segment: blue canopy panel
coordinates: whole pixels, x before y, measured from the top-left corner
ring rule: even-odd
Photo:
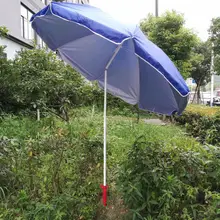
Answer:
[[[119,51],[108,70],[108,83],[107,88],[109,93],[119,97],[131,104],[137,104],[143,109],[165,114],[171,114],[175,111],[181,113],[187,104],[189,91],[182,77],[174,65],[165,53],[159,48],[147,39],[138,26],[132,26],[128,27],[115,21],[109,16],[99,9],[88,5],[84,5],[67,3],[57,3],[53,2],[31,18],[32,26],[38,34],[52,50],[57,50],[63,60],[64,60],[76,69],[89,80],[97,80],[102,88],[103,87],[104,77],[104,72],[107,64],[113,55],[118,46],[122,45]]]
[[[127,27],[114,20],[110,16],[99,9],[98,8],[87,5],[68,3],[61,3],[53,2],[36,14],[32,16],[31,21],[33,21],[37,18],[42,18],[32,23],[33,27],[40,36],[41,31],[44,33],[45,22],[49,23],[48,24],[48,33],[43,40],[49,40],[48,44],[52,42],[50,38],[55,33],[57,38],[52,40],[56,40],[53,44],[51,49],[57,49],[61,45],[62,45],[66,42],[72,41],[81,37],[95,33],[97,35],[99,35],[117,44],[118,42],[119,44],[126,38],[131,37],[136,27],[136,26]],[[39,20],[43,20],[42,22],[43,26],[39,24]],[[68,37],[64,35],[68,29]],[[59,30],[56,29],[59,25]],[[60,24],[56,23],[60,21]]]

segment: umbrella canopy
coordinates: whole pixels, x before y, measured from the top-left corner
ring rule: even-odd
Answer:
[[[59,3],[53,2],[31,18],[32,26],[40,37],[41,37],[51,50],[57,50],[62,59],[76,69],[89,80],[97,80],[102,87],[104,87],[104,73],[107,66],[108,69],[107,91],[115,96],[119,97],[130,104],[138,104],[139,108],[151,111],[158,113],[170,115],[174,112],[181,113],[187,105],[189,90],[177,69],[165,53],[153,43],[147,39],[138,26],[121,24],[99,9],[89,5],[85,5],[68,3]],[[108,67],[108,63],[112,59],[111,63]]]
[[[104,174],[104,182],[102,186],[103,192],[103,202],[106,206],[107,187],[106,182],[106,103],[107,105],[106,93],[108,92],[122,99],[126,102],[132,104],[138,104],[139,108],[163,114],[171,115],[175,112],[180,114],[187,105],[189,91],[182,77],[174,65],[165,53],[153,43],[147,39],[138,26],[132,25],[124,25],[116,21],[107,14],[97,8],[87,5],[67,3],[60,3],[52,2],[51,4],[40,11],[31,18],[33,28],[48,46],[52,51],[57,51],[61,58],[78,71],[89,80],[94,80],[98,81],[99,85],[104,88]]]

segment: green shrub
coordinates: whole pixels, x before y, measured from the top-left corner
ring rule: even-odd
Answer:
[[[195,113],[203,116],[212,116],[218,114],[220,111],[219,107],[212,107],[201,105],[188,105],[186,109],[187,112]]]
[[[202,106],[190,105],[186,109],[181,116],[176,116],[175,119],[179,124],[184,125],[187,131],[188,132],[195,137],[197,137],[199,141],[203,143],[207,142],[207,143],[215,145],[219,145],[220,143],[220,135],[219,137],[220,129],[220,113],[219,109],[215,107],[213,108]]]
[[[127,159],[123,162],[119,173],[118,184],[119,188],[122,193],[124,201],[133,214],[133,219],[143,219],[148,220],[152,219],[163,220],[167,219],[171,220],[198,220],[202,219],[211,220],[219,218],[220,209],[220,196],[219,192],[220,180],[220,161],[219,159],[220,151],[211,147],[206,149],[198,145],[193,146],[185,142],[179,143],[174,141],[170,144],[168,140],[166,143],[156,141],[152,142],[147,141],[142,137],[136,141],[132,148],[127,155]]]
[[[15,118],[4,119],[1,124],[2,133],[9,136],[0,138],[0,161],[1,165],[0,178],[0,195],[2,202],[0,205],[0,219],[10,220],[19,219],[63,219],[93,219],[96,213],[100,198],[99,198],[102,169],[96,165],[102,162],[102,140],[98,137],[89,138],[83,131],[74,131],[74,125],[59,126],[60,122],[47,119],[38,123],[27,119],[19,120]],[[78,132],[82,132],[79,139]]]

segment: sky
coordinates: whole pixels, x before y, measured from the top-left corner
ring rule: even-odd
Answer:
[[[197,33],[200,38],[205,41],[208,37],[208,31],[212,18],[220,16],[220,0],[159,0],[159,15],[160,15],[168,10],[175,10],[180,13],[183,13],[186,21],[186,26],[191,29],[193,29],[195,33]],[[138,23],[150,13],[155,13],[155,0],[90,0],[90,4],[94,6],[98,7],[109,14],[116,19],[126,23]]]

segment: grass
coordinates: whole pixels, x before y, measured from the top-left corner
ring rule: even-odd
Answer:
[[[14,138],[20,141],[24,141],[30,138],[37,139],[43,139],[51,135],[53,135],[61,129],[63,133],[67,133],[70,137],[78,139],[85,137],[91,139],[98,138],[102,139],[103,133],[103,122],[102,113],[96,111],[93,115],[89,109],[84,110],[77,109],[75,112],[75,117],[72,118],[69,124],[55,118],[47,118],[43,119],[39,122],[29,118],[12,116],[6,117],[0,121],[0,134],[9,138]],[[162,126],[147,124],[142,120],[137,124],[135,117],[112,116],[108,116],[107,121],[107,135],[108,149],[111,155],[108,161],[111,165],[111,163],[119,162],[123,156],[135,140],[142,135],[146,137],[147,140],[152,141],[156,139],[162,141],[170,141],[180,139],[178,140],[186,139],[185,134],[181,128],[171,124],[166,126]],[[192,141],[194,140],[190,139],[188,140]]]

